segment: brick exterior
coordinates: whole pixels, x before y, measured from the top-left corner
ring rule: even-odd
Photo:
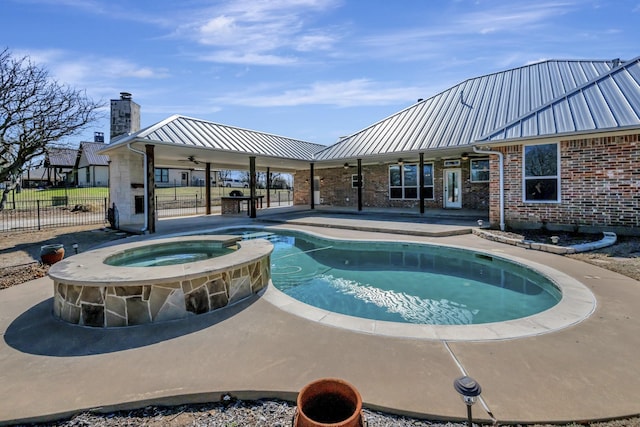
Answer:
[[[560,142],[560,170],[561,178],[560,203],[524,203],[522,193],[522,174],[523,144],[495,148],[505,155],[505,224],[511,228],[539,228],[544,226],[550,229],[577,231],[614,231],[620,234],[640,234],[640,133],[631,135],[590,138]],[[499,222],[499,173],[497,156],[492,156],[491,162],[490,211],[490,221],[495,227]]]
[[[358,195],[357,188],[352,188],[352,175],[357,174],[357,169],[354,165],[346,169],[342,168],[320,169],[316,167],[315,175],[321,178],[320,189],[321,205],[356,208],[358,203]],[[368,207],[387,208],[412,208],[419,209],[419,199],[411,200],[397,200],[389,198],[389,164],[362,165],[363,185],[363,209]],[[469,170],[470,164],[469,160],[462,160],[460,168],[462,175],[462,209],[489,209],[488,183],[471,183],[469,179],[470,174]],[[443,160],[425,160],[425,163],[434,163],[434,198],[425,200],[425,209],[441,209],[443,205]],[[309,170],[296,171],[294,183],[294,205],[310,205],[309,193],[310,185],[308,181]]]

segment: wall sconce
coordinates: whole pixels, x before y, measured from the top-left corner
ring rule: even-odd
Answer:
[[[309,184],[307,183],[309,183],[309,179],[305,179],[305,183]]]
[[[461,159],[464,160],[468,160],[469,158],[469,154],[467,152],[463,152],[461,155]]]
[[[324,178],[321,177],[320,179],[320,183],[323,184],[324,182]]]
[[[349,168],[349,164],[348,163],[344,163],[343,167],[344,167],[345,170]]]
[[[397,162],[398,165],[401,166],[405,163],[404,162],[402,158],[399,158]]]

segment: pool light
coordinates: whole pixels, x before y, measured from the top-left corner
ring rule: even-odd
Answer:
[[[466,376],[458,377],[454,382],[454,388],[461,396],[463,401],[467,407],[467,411],[468,427],[472,427],[472,412],[471,407],[477,400],[481,393],[481,386],[473,378]]]

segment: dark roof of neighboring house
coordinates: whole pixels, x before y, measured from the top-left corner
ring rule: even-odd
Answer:
[[[50,148],[47,152],[45,159],[45,166],[50,167],[73,168],[75,165],[77,154],[77,149],[57,148]]]
[[[466,80],[432,97],[419,102],[393,115],[343,139],[316,154],[315,159],[324,160],[364,157],[372,155],[422,151],[470,145],[489,136],[491,140],[518,135],[525,137],[547,135],[570,131],[577,132],[640,124],[636,107],[640,91],[637,59],[623,64],[618,60],[550,60]],[[533,128],[533,117],[540,118]]]
[[[77,168],[81,157],[83,153],[86,158],[89,165],[98,166],[108,166],[109,157],[107,155],[99,154],[99,150],[103,149],[107,146],[105,143],[97,142],[81,142],[79,149],[77,153],[77,162],[79,162],[74,164]]]
[[[152,141],[167,142],[175,144],[215,149],[243,153],[293,159],[312,159],[313,154],[325,146],[267,133],[220,124],[204,120],[178,115],[174,115],[152,126],[114,141],[108,145],[121,145],[136,140],[144,139]]]

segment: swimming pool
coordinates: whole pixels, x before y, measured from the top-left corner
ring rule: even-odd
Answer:
[[[247,230],[240,233],[246,238],[266,238],[275,245],[271,260],[272,282],[276,288],[295,299],[318,308],[350,316],[381,321],[430,325],[469,325],[508,321],[534,315],[554,307],[562,298],[562,292],[549,278],[520,264],[487,254],[456,248],[407,243],[339,241],[288,231],[268,232],[256,230]]]

